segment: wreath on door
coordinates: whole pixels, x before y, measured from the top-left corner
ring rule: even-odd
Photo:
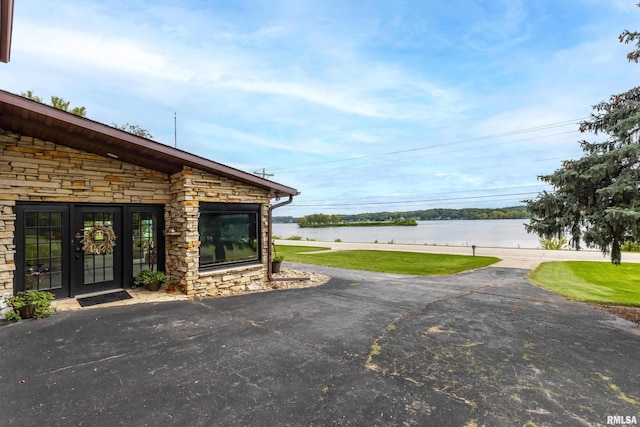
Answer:
[[[89,229],[87,233],[80,237],[80,241],[83,246],[84,254],[94,254],[98,255],[111,253],[116,244],[116,236],[114,231],[112,228],[105,226],[96,226]]]

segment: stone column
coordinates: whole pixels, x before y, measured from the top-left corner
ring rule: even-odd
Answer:
[[[186,290],[187,295],[192,296],[198,294],[199,260],[199,235],[198,231],[199,203],[195,198],[190,183],[191,169],[185,168],[182,172],[175,174],[171,177],[171,184],[172,200],[169,205],[166,238],[167,260],[166,267],[168,275],[177,280],[177,284],[183,286]]]
[[[13,291],[13,284],[15,268],[15,252],[14,237],[16,216],[13,210],[15,202],[4,199],[0,203],[0,294]]]

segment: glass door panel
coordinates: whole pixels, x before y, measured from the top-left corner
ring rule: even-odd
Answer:
[[[145,270],[157,271],[158,265],[158,213],[150,212],[133,212],[131,216],[132,222],[132,242],[133,264],[133,275],[136,276],[140,271]]]
[[[15,277],[15,291],[43,290],[51,292],[58,298],[70,296],[70,284],[69,255],[70,251],[69,224],[69,207],[64,205],[39,203],[17,203],[15,207],[16,218],[15,241],[16,246],[15,259],[16,268]]]
[[[75,265],[76,278],[75,294],[81,294],[123,287],[121,265],[123,237],[121,233],[121,207],[78,206],[76,210],[76,230],[79,230],[75,236]]]
[[[25,252],[25,290],[52,290],[61,288],[63,283],[62,249],[63,245],[62,212],[25,212],[24,244]]]
[[[84,252],[84,284],[87,285],[114,280],[114,252],[96,254]],[[104,233],[93,231],[97,228],[102,227],[113,228],[114,222],[113,213],[103,212],[85,212],[83,215],[83,235],[86,239],[92,232],[92,239],[96,245],[103,244],[107,237]]]

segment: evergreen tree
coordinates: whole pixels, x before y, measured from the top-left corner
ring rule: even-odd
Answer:
[[[525,229],[547,239],[560,238],[566,234],[570,235],[570,245],[580,250],[582,241],[588,247],[597,247],[605,254],[610,254],[612,264],[621,263],[621,246],[626,241],[640,242],[640,86],[626,92],[611,96],[609,100],[596,104],[590,118],[580,124],[580,131],[606,135],[607,139],[602,142],[580,141],[584,155],[580,159],[564,161],[563,166],[552,174],[538,177],[553,186],[553,192],[543,192],[537,199],[525,201],[531,213],[531,222]],[[636,49],[627,55],[628,61],[637,63],[640,58],[640,33],[625,31],[620,35],[620,41],[625,43],[636,42]]]

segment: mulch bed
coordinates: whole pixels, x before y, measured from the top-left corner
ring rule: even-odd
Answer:
[[[617,316],[625,319],[640,325],[640,307],[631,307],[625,306],[609,305],[597,304],[597,306],[606,311]]]

